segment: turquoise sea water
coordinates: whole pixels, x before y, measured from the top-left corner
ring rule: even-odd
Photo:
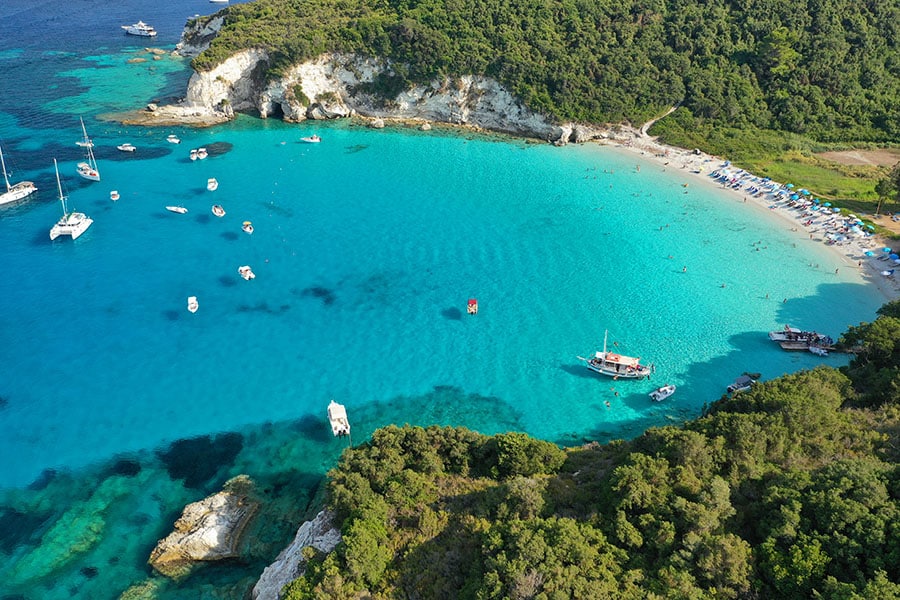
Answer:
[[[118,25],[142,18],[165,32],[155,44],[171,48],[184,21],[168,5],[138,12],[134,2],[111,10],[97,4],[108,30],[84,45],[61,34],[49,48],[0,28],[0,64],[12,80],[30,85],[0,100],[0,143],[17,180],[33,179],[41,191],[23,204],[0,208],[0,252],[8,274],[0,285],[0,456],[0,590],[29,598],[116,597],[132,584],[158,586],[159,597],[238,597],[290,537],[320,476],[335,463],[343,444],[330,438],[324,413],[331,397],[347,405],[356,443],[388,423],[464,425],[486,433],[516,429],[566,445],[638,435],[644,428],[693,418],[743,371],[761,372],[766,379],[823,362],[810,354],[781,352],[764,334],[787,323],[836,335],[852,323],[871,319],[883,299],[861,280],[836,254],[789,231],[790,225],[713,187],[620,150],[589,145],[560,148],[452,131],[370,130],[346,122],[291,125],[248,117],[208,130],[123,127],[100,116],[182,92],[188,75],[184,62],[170,58],[129,65],[143,44],[119,35]],[[280,523],[257,533],[249,562],[205,569],[176,586],[151,577],[144,561],[186,503],[202,498],[238,472],[256,478]],[[600,348],[606,329],[619,350],[655,363],[657,371],[650,382],[615,382],[594,376],[576,359]],[[48,231],[60,214],[51,163],[57,157],[71,204],[95,219],[92,228],[77,240],[48,241]],[[102,182],[81,182],[75,174],[79,115],[95,141]],[[22,0],[0,6],[2,26],[59,28],[58,19],[39,21]],[[677,395],[663,404],[650,403],[646,393],[666,382],[678,385]],[[191,163],[189,149],[208,147],[211,158]],[[128,140],[139,148],[134,154],[119,153],[114,146]],[[479,298],[479,315],[464,314],[469,297]],[[236,271],[251,264],[257,279],[245,282]],[[196,315],[185,310],[191,294],[201,303]],[[298,142],[313,132],[324,138],[319,145]],[[171,203],[189,208],[184,216],[165,211]],[[220,220],[209,212],[215,202],[228,211]],[[209,176],[221,183],[214,193],[204,189]],[[243,220],[253,221],[253,235],[240,231]],[[168,133],[178,133],[183,144],[166,143]]]

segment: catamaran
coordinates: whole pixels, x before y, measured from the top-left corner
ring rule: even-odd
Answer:
[[[86,160],[77,164],[77,172],[83,178],[93,181],[100,181],[100,174],[92,151],[93,143],[87,134],[83,119],[81,119],[81,123],[83,134],[83,139],[76,144],[86,149]]]
[[[6,191],[0,194],[0,205],[20,200],[37,191],[37,189],[33,182],[28,181],[24,181],[11,185],[9,181],[2,153],[0,149],[0,165],[2,165],[3,176],[6,187]]]
[[[63,216],[50,230],[50,239],[53,240],[62,235],[69,235],[74,240],[87,230],[94,221],[83,213],[75,212],[69,212],[67,202],[67,198],[63,193],[56,159],[54,159],[54,164],[58,186],[59,193],[59,197],[63,210]]]
[[[639,357],[632,357],[606,351],[608,330],[604,335],[603,351],[597,351],[593,358],[577,357],[586,363],[587,368],[597,373],[615,378],[638,379],[648,377],[656,368],[652,365],[641,365]]]

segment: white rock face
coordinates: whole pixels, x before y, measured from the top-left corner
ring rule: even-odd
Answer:
[[[331,552],[341,540],[340,532],[332,525],[333,514],[328,511],[322,511],[311,521],[304,522],[299,529],[292,543],[282,551],[271,565],[265,568],[260,578],[252,590],[251,596],[252,600],[281,600],[281,589],[288,583],[302,575],[305,569],[305,560],[302,556],[302,549],[310,545],[322,552]]]
[[[218,33],[224,22],[224,16],[214,15],[210,17],[199,17],[190,21],[185,27],[182,34],[181,40],[176,46],[176,51],[179,55],[187,57],[195,57],[209,47],[210,43]]]
[[[174,523],[174,531],[159,542],[150,555],[149,563],[159,572],[174,579],[179,579],[188,574],[197,561],[214,561],[239,555],[239,545],[244,528],[258,507],[258,502],[252,499],[252,482],[245,476],[238,476],[225,484],[223,491],[186,506],[181,517]]]
[[[263,80],[268,57],[263,50],[251,49],[236,54],[209,72],[195,73],[189,82],[186,104],[195,109],[202,107],[211,112],[221,112],[224,105],[239,111],[257,111],[263,118],[280,115],[287,121],[345,117],[355,114],[376,118],[433,121],[473,126],[491,130],[535,137],[559,143],[605,137],[604,129],[574,124],[557,125],[547,118],[528,109],[494,79],[478,76],[466,76],[438,81],[406,91],[391,101],[381,102],[361,90],[391,66],[387,61],[351,55],[327,54],[289,69],[281,79],[269,82]]]

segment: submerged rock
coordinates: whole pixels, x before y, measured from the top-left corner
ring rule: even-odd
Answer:
[[[254,486],[249,477],[242,475],[230,480],[225,484],[222,491],[186,506],[181,517],[174,523],[174,531],[159,542],[150,555],[149,564],[160,573],[174,579],[179,579],[187,575],[197,562],[218,560],[241,556],[240,545],[243,532],[259,506],[254,494]]]
[[[329,511],[320,511],[313,520],[304,522],[298,530],[293,542],[281,552],[273,563],[265,568],[259,580],[254,587],[251,594],[252,600],[280,600],[282,588],[288,583],[304,574],[306,561],[302,553],[303,549],[311,546],[322,552],[331,552],[341,540],[340,531],[332,524],[333,514]]]

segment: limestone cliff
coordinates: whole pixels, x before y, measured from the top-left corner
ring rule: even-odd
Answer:
[[[392,71],[388,60],[344,54],[326,54],[293,67],[276,80],[266,79],[269,57],[263,49],[247,49],[232,56],[210,71],[194,73],[190,80],[185,100],[176,106],[154,108],[155,116],[146,118],[148,122],[176,119],[183,114],[187,123],[200,124],[205,118],[210,124],[233,117],[233,111],[258,113],[262,117],[280,117],[288,121],[336,118],[357,115],[376,118],[433,121],[465,125],[563,143],[606,137],[606,129],[573,123],[559,124],[527,108],[512,94],[491,78],[470,75],[439,80],[412,88],[391,99],[378,98],[367,92],[379,74]],[[185,28],[178,52],[186,56],[195,56],[209,45],[224,21],[221,16],[192,19]]]
[[[320,511],[314,520],[303,523],[299,529],[292,543],[279,554],[275,561],[270,566],[266,567],[251,593],[252,600],[280,600],[282,587],[304,573],[306,560],[303,555],[304,548],[313,547],[322,552],[331,552],[341,540],[340,532],[332,524],[333,514],[327,511]]]

